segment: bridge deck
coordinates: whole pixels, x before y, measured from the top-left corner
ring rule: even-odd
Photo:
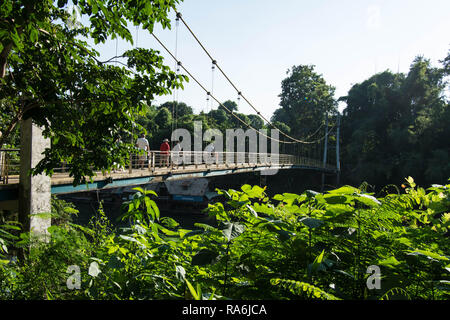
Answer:
[[[51,179],[51,193],[55,194],[70,193],[91,190],[95,190],[107,188],[113,188],[136,185],[148,183],[151,181],[160,181],[176,179],[184,179],[200,177],[207,177],[250,172],[265,171],[263,174],[271,175],[276,173],[276,170],[283,169],[306,169],[332,173],[336,173],[336,168],[330,165],[325,166],[317,160],[286,155],[280,155],[275,163],[268,162],[266,158],[260,159],[261,153],[254,159],[251,154],[246,153],[243,161],[239,162],[237,157],[231,163],[227,161],[221,162],[217,161],[212,163],[187,164],[176,166],[172,162],[170,167],[163,167],[159,166],[159,160],[154,155],[143,170],[134,168],[138,163],[132,162],[131,169],[127,168],[120,170],[115,170],[104,173],[98,172],[88,183],[75,186],[73,186],[73,178],[66,172],[56,172]],[[17,174],[13,175],[9,174],[0,186],[0,208],[4,208],[7,203],[12,201],[17,202],[18,197],[19,177]],[[153,153],[157,155],[157,151]]]

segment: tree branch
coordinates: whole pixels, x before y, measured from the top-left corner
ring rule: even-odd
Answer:
[[[0,78],[4,78],[6,76],[7,62],[8,57],[11,51],[13,46],[13,42],[9,42],[3,49],[1,53],[0,54]]]
[[[119,56],[115,56],[105,61],[99,63],[105,64],[110,62],[114,59],[119,58],[123,58],[124,56],[123,55]]]

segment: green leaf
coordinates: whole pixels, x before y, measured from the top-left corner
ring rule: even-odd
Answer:
[[[394,241],[398,242],[409,247],[412,246],[412,241],[410,239],[403,237],[399,238],[394,239]]]
[[[185,280],[186,271],[185,270],[182,266],[177,265],[175,268],[176,272],[176,276],[178,280],[183,281]]]
[[[264,204],[254,203],[252,206],[254,210],[258,213],[260,213],[269,214],[269,215],[274,213],[274,207],[270,205]]]
[[[217,258],[219,255],[219,253],[208,249],[202,249],[195,255],[192,258],[191,264],[201,266],[215,263]]]
[[[450,259],[445,256],[442,256],[436,253],[430,251],[424,250],[416,250],[414,251],[409,251],[411,252],[407,254],[409,255],[424,256],[428,258],[429,259],[433,259],[443,261],[447,261]]]
[[[160,216],[160,211],[155,202],[156,201],[150,200],[150,205],[153,210],[153,211],[155,214],[157,220],[159,220]]]
[[[450,281],[446,280],[440,280],[437,285],[436,288],[442,291],[450,292]]]
[[[258,215],[254,208],[253,207],[249,205],[246,206],[248,210],[252,213],[253,216],[258,217]]]
[[[322,251],[315,259],[312,263],[308,265],[308,274],[313,274],[319,271],[323,271],[327,269],[326,268],[327,264],[323,262],[324,256],[324,254],[325,250],[322,250]]]
[[[273,196],[273,199],[279,201],[283,201],[284,197],[284,196],[280,194],[275,194],[277,195]]]
[[[168,228],[172,228],[173,229],[180,225],[179,224],[179,223],[174,220],[173,218],[167,217],[162,217],[160,221],[164,225]]]
[[[349,201],[351,198],[345,195],[326,194],[323,197],[328,204],[343,204],[349,202]]]
[[[297,220],[300,222],[307,226],[307,227],[311,229],[319,227],[325,223],[321,220],[309,217],[302,217]]]
[[[393,256],[392,256],[388,258],[377,262],[378,266],[379,265],[385,266],[389,268],[394,268],[399,265],[402,264]]]
[[[177,231],[170,230],[162,226],[157,224],[158,229],[163,233],[168,236],[178,236],[179,234],[179,232]]]
[[[231,223],[232,222],[226,222],[221,225],[222,232],[228,241],[230,241],[237,237],[245,231],[245,227],[244,226],[240,224],[235,222]]]
[[[365,194],[358,194],[357,197],[354,197],[354,201],[355,200],[366,205],[370,207],[377,207],[381,205],[381,202],[376,199],[375,197]]]
[[[281,279],[275,278],[277,279],[271,279],[270,282],[273,285],[278,285],[288,290],[294,294],[301,296],[307,299],[316,298],[314,299],[329,300],[340,300],[340,299],[324,291],[323,290],[308,283],[291,280]]]
[[[334,205],[329,205],[326,207],[326,211],[324,217],[332,219],[333,218],[340,218],[341,214],[347,217],[356,210],[352,207],[348,205],[342,204],[332,204]]]
[[[416,185],[413,178],[410,176],[407,178],[406,179],[406,180],[411,187],[414,188]]]
[[[191,294],[195,300],[201,300],[201,297],[199,296],[194,288],[190,282],[186,279],[185,278],[186,283]]]
[[[407,300],[411,300],[411,299],[409,295],[405,290],[401,288],[395,287],[396,288],[392,288],[385,293],[380,299],[381,300],[405,300],[405,297]]]
[[[146,210],[149,215],[151,215],[152,219],[153,222],[155,219],[155,211],[154,211],[151,203],[152,199],[151,201],[148,197],[145,197],[144,199],[146,207]]]
[[[108,250],[108,254],[111,254],[117,251],[119,247],[120,246],[115,245],[113,246],[111,246]]]
[[[323,249],[322,251],[316,258],[314,262],[315,263],[322,263],[324,255],[324,251],[325,252]]]
[[[351,274],[343,270],[334,270],[334,272],[344,275],[349,278],[353,280],[355,280],[355,277]]]
[[[308,198],[312,198],[315,197],[315,196],[320,194],[321,193],[311,190],[306,190],[305,193]]]
[[[184,232],[187,230],[178,230],[180,234],[180,238],[187,238],[198,235],[203,234],[206,232],[203,230],[193,230],[186,233]]]
[[[295,233],[290,232],[282,229],[278,230],[276,230],[275,233],[277,233],[279,237],[280,240],[283,241],[289,240],[291,237],[295,236]]]
[[[359,190],[358,189],[351,186],[345,185],[347,186],[340,187],[340,188],[328,191],[329,194],[337,194],[352,195],[359,192]]]
[[[55,300],[52,294],[51,293],[47,287],[46,290],[46,294],[47,300]]]
[[[37,42],[38,38],[38,30],[36,28],[32,28],[30,31],[30,41],[33,43]]]
[[[129,236],[121,235],[119,237],[127,241],[139,243],[138,242],[135,238]]]

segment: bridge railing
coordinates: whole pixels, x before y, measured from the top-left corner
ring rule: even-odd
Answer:
[[[264,166],[297,165],[307,168],[328,169],[335,169],[335,167],[328,165],[324,166],[321,160],[314,159],[287,154],[254,153],[244,152],[216,152],[194,151],[172,151],[168,152],[152,150],[144,154],[135,154],[131,155],[128,162],[125,166],[116,165],[110,170],[116,174],[121,172],[125,174],[145,170],[153,172],[160,170],[172,170],[216,168],[232,168],[249,166]],[[0,149],[0,183],[6,184],[12,181],[18,182],[20,166],[19,149]],[[54,175],[64,175],[68,173],[70,169],[70,165],[62,163],[59,167],[54,169]]]
[[[8,184],[10,176],[18,176],[20,169],[20,149],[0,149],[0,183],[4,184]]]
[[[128,169],[130,172],[134,169],[144,169],[155,170],[159,168],[170,168],[203,167],[225,166],[250,165],[267,165],[292,164],[295,159],[294,156],[285,154],[273,155],[265,153],[231,152],[216,152],[194,151],[173,151],[169,152],[159,151],[151,151],[147,153],[139,155],[132,155],[130,162],[127,168],[122,168],[122,170]]]
[[[322,161],[288,154],[255,153],[243,152],[217,152],[195,151],[172,151],[168,152],[160,151],[149,151],[148,153],[139,155],[133,155],[130,159],[129,166],[120,170],[127,170],[131,172],[136,169],[146,169],[153,171],[159,168],[170,168],[174,169],[190,167],[206,167],[223,166],[227,167],[234,166],[250,166],[252,165],[257,166],[267,165],[265,166],[288,165],[299,165],[307,167],[324,168]],[[332,167],[328,165],[324,167],[328,169]]]

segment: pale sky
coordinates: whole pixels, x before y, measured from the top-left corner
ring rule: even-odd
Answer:
[[[365,80],[375,73],[386,70],[406,72],[415,56],[422,55],[430,59],[435,66],[446,56],[450,47],[450,0],[319,0],[315,1],[293,0],[186,0],[177,7],[186,22],[218,63],[245,96],[268,118],[279,105],[282,81],[286,76],[287,70],[294,65],[315,65],[315,71],[323,75],[326,82],[336,88],[336,98],[347,94],[352,85]],[[211,62],[181,22],[178,29],[178,57],[186,68],[192,73],[210,90],[212,85]],[[195,112],[207,111],[206,95],[192,79],[183,90],[178,92],[178,101],[182,101],[193,107]],[[237,102],[237,93],[220,74],[216,68],[213,93],[221,102],[230,99]],[[138,30],[137,46],[160,50],[168,66],[174,68],[174,62],[147,32]],[[172,30],[155,29],[155,33],[171,51],[175,52],[175,14],[171,12],[173,21]],[[116,43],[113,39],[105,45],[97,48],[105,60],[115,55]],[[238,111],[248,114],[255,112],[241,99]],[[132,46],[121,41],[117,45],[119,54]],[[157,98],[157,104],[172,100],[171,96]]]

